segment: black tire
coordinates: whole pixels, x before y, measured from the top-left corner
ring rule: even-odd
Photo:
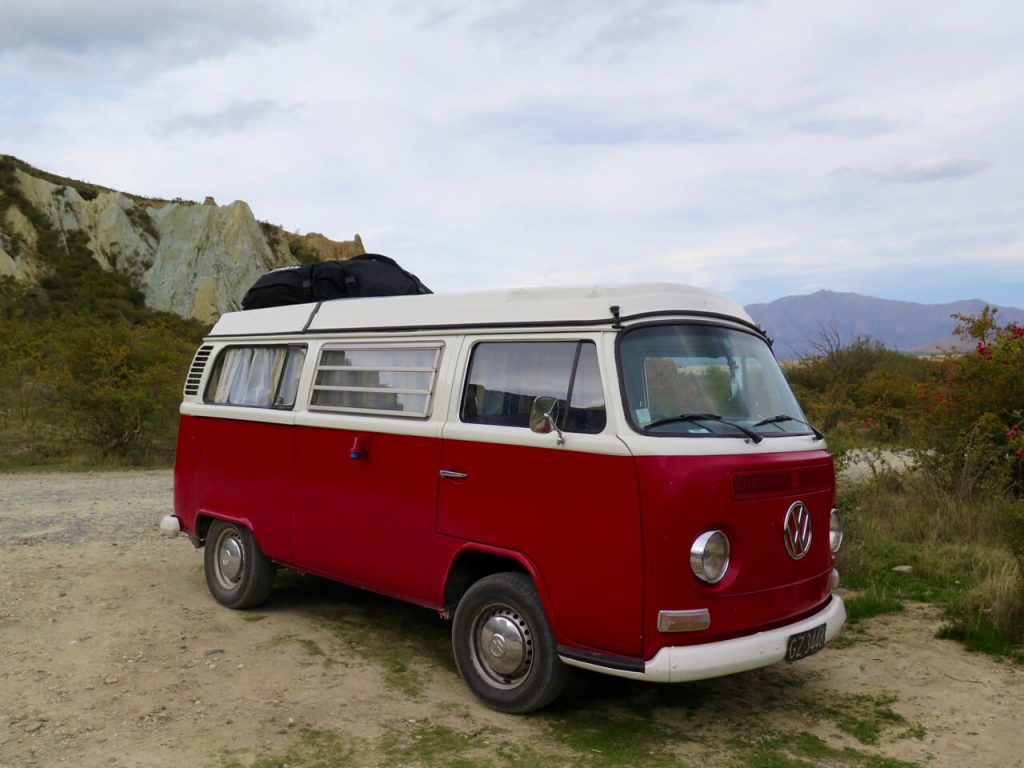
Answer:
[[[277,569],[261,550],[250,529],[238,524],[216,520],[211,523],[206,539],[204,561],[206,579],[210,592],[219,603],[233,609],[239,609],[257,606],[265,602],[272,588]]]
[[[557,645],[532,580],[524,573],[504,572],[482,578],[469,588],[457,605],[452,626],[453,652],[458,670],[472,692],[489,707],[505,713],[528,713],[548,705],[561,693],[565,683],[565,669],[558,657]]]

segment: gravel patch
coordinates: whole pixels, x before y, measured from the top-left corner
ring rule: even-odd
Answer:
[[[173,511],[173,470],[148,470],[147,471],[23,474],[0,474],[0,549],[41,543],[67,545],[102,539],[130,540],[158,530],[160,518]]]

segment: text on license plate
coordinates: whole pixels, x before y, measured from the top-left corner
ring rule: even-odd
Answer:
[[[790,662],[800,660],[819,651],[824,647],[826,639],[826,625],[822,624],[811,629],[789,636],[787,642],[785,661]]]

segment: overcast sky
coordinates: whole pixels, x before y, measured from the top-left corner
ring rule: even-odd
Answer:
[[[582,0],[381,1],[256,0],[0,0],[0,150],[52,172],[147,196],[248,201],[258,219],[342,240],[360,232],[368,249],[395,257],[436,291],[555,283],[669,281],[701,285],[750,303],[826,288],[929,303],[971,298],[1024,307],[1024,4],[1017,0],[678,1]]]

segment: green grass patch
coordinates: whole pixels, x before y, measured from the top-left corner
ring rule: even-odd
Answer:
[[[883,473],[857,484],[840,484],[839,505],[848,535],[838,562],[844,586],[860,592],[846,603],[851,627],[873,616],[898,611],[906,600],[940,604],[949,623],[941,635],[963,642],[967,648],[1022,662],[1024,655],[1024,569],[1011,547],[1016,523],[1022,516],[1020,503],[998,495],[969,499],[953,497],[931,485],[923,475]]]
[[[289,634],[274,638],[268,645],[276,646],[291,645],[296,645],[304,650],[307,656],[322,660],[323,666],[328,668],[333,666],[338,663],[335,659],[327,655],[323,650],[318,643],[308,638],[304,638]]]
[[[304,728],[300,733],[299,739],[284,753],[272,755],[260,754],[250,768],[281,768],[285,766],[308,768],[342,768],[357,764],[354,760],[354,749],[336,732],[322,729]],[[221,763],[222,768],[243,768],[243,763],[233,756],[228,756]]]
[[[927,732],[921,724],[914,724],[898,733],[896,737],[902,740],[909,739],[914,739],[919,741],[923,740]]]
[[[312,656],[323,657],[326,659],[326,656],[321,648],[315,641],[305,638],[296,638],[296,640],[305,650],[308,655]]]
[[[1005,637],[993,624],[992,620],[984,615],[977,615],[962,606],[953,606],[946,612],[950,621],[938,631],[938,638],[960,641],[968,651],[981,653],[1008,658],[1020,664],[1024,664],[1024,649],[1007,641]]]
[[[420,728],[410,733],[393,733],[385,738],[384,749],[391,764],[408,764],[413,763],[426,766],[445,765],[456,767],[472,765],[467,754],[477,748],[478,744],[474,737],[445,726],[433,725]]]
[[[903,602],[892,594],[886,591],[872,589],[852,597],[846,601],[847,615],[848,624],[854,625],[866,619],[881,615],[900,612],[904,610]]]
[[[821,710],[823,715],[834,723],[838,729],[852,736],[860,742],[867,745],[877,745],[883,732],[895,725],[905,723],[904,718],[888,706],[895,701],[895,697],[874,697],[863,695],[844,697],[839,705],[825,707]]]
[[[762,737],[746,747],[734,764],[742,768],[819,768],[823,766],[841,766],[845,768],[921,768],[920,764],[880,756],[848,748],[833,747],[817,736],[805,732],[801,733]]]
[[[541,713],[551,737],[575,756],[563,764],[601,767],[642,765],[655,767],[704,764],[787,768],[801,766],[869,766],[880,743],[923,735],[923,727],[908,723],[892,709],[893,697],[848,695],[831,692],[810,698],[798,678],[772,669],[756,673],[683,686],[649,686],[620,681],[604,686],[606,694],[586,689],[568,692],[567,701],[556,704],[550,713]],[[822,725],[819,733],[835,730],[849,735],[870,749],[833,745],[807,727],[808,721]]]
[[[644,765],[654,767],[679,765],[671,748],[688,739],[686,734],[657,720],[649,707],[633,707],[626,709],[581,709],[569,716],[549,718],[548,723],[550,736],[584,760],[586,765],[601,766],[635,766],[641,757]]]
[[[424,668],[431,665],[455,671],[450,650],[449,637],[450,625],[440,620],[434,612],[406,603],[319,579],[292,575],[281,579],[281,588],[275,592],[287,594],[286,603],[309,616],[332,635],[347,652],[374,663],[380,670],[388,687],[410,698],[421,698],[423,691]]]
[[[402,765],[451,768],[525,768],[532,766],[551,764],[546,755],[538,752],[533,745],[507,742],[503,733],[491,728],[481,728],[467,733],[444,725],[428,724],[407,732],[395,731],[385,737],[382,747],[390,765]]]

